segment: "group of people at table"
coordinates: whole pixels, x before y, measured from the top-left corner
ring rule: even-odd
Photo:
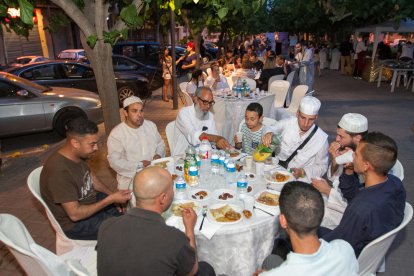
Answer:
[[[262,126],[263,110],[259,104],[253,103],[246,109],[242,141],[234,141],[243,151],[250,153],[260,142],[269,145],[276,134],[281,136],[280,151],[277,156],[280,161],[287,161],[286,166],[297,180],[286,184],[281,192],[279,223],[287,234],[286,239],[276,241],[274,251],[281,256],[271,255],[265,260],[263,270],[258,270],[255,274],[272,275],[302,274],[319,275],[358,275],[358,264],[356,258],[369,242],[398,226],[403,219],[406,194],[402,183],[399,178],[388,173],[397,160],[397,146],[393,139],[379,132],[368,132],[368,119],[361,114],[350,113],[343,115],[336,128],[336,139],[329,145],[328,136],[316,123],[321,103],[316,97],[307,96],[302,99],[296,116],[282,120],[271,126]],[[69,239],[97,240],[97,269],[99,275],[215,275],[212,266],[204,262],[198,262],[194,228],[197,216],[191,208],[181,211],[186,232],[167,226],[161,214],[169,208],[174,198],[173,181],[169,172],[163,168],[150,166],[151,161],[165,156],[165,145],[154,123],[144,119],[144,105],[140,98],[132,96],[123,101],[125,121],[116,126],[108,136],[108,162],[117,174],[118,189],[110,190],[89,168],[86,162],[98,149],[98,127],[92,122],[81,117],[68,122],[66,143],[45,161],[40,178],[40,187],[42,196]],[[196,146],[204,136],[219,149],[230,149],[232,143],[219,135],[216,130],[213,113],[209,111],[214,104],[213,94],[209,86],[196,89],[194,105],[181,108],[176,118],[172,156],[182,155],[189,144]],[[353,161],[339,166],[336,162],[336,157],[353,150]],[[133,199],[133,206],[126,211],[125,204]],[[332,185],[322,178],[326,174]]]

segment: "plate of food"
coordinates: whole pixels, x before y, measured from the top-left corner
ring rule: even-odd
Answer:
[[[225,152],[229,154],[231,158],[236,159],[241,155],[241,152],[233,148],[228,150]]]
[[[153,166],[157,166],[161,167],[165,169],[168,169],[169,165],[171,168],[171,164],[173,167],[174,163],[174,159],[171,157],[164,157],[166,158],[162,158],[151,161],[151,165]]]
[[[185,208],[192,208],[198,216],[200,213],[202,208],[199,206],[198,206],[196,202],[191,200],[179,200],[173,202],[171,208],[172,215],[178,217],[182,217],[182,210]]]
[[[271,171],[270,174],[266,174],[265,177],[264,177],[267,182],[273,184],[284,184],[289,181],[291,181],[295,179],[293,175],[290,172],[286,171],[278,170],[276,171]]]
[[[209,199],[210,197],[210,191],[209,191],[206,189],[194,189],[190,191],[188,195],[191,200],[200,201],[204,201]]]
[[[247,180],[251,182],[256,180],[257,178],[256,174],[254,173],[250,173],[246,172],[245,175],[247,179]]]
[[[232,190],[228,189],[219,189],[214,192],[214,199],[225,202],[228,202],[236,199],[236,192]]]
[[[259,205],[266,207],[278,207],[279,205],[279,197],[280,193],[276,191],[270,190],[265,190],[260,192],[255,195],[255,202],[258,206]]]
[[[225,204],[221,203],[219,204],[215,204],[209,207],[209,209],[207,213],[207,218],[208,218],[210,222],[217,224],[225,224],[223,225],[234,224],[240,222],[243,218],[243,212],[242,214],[243,209],[239,206],[232,204]]]

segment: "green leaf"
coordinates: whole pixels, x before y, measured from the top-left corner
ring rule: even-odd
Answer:
[[[120,15],[122,20],[130,27],[134,27],[135,28],[139,27],[143,25],[143,19],[138,15],[137,10],[135,5],[132,4],[123,8],[122,9]]]
[[[91,35],[87,37],[87,44],[93,49],[95,46],[98,39],[97,35]]]
[[[20,8],[20,17],[23,23],[30,25],[33,25],[33,13],[34,9],[32,4],[26,0],[18,0],[18,1]]]
[[[169,2],[169,6],[172,11],[175,11],[175,5],[173,0]]]
[[[226,18],[226,16],[228,12],[228,8],[224,7],[222,8],[219,10],[218,10],[217,14],[220,19],[223,19],[225,16]]]

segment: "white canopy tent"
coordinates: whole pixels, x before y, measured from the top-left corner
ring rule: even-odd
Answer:
[[[392,21],[388,21],[383,23],[364,27],[356,29],[355,32],[355,37],[356,37],[361,33],[374,33],[374,40],[372,56],[372,60],[374,60],[376,53],[377,48],[379,41],[378,41],[381,33],[391,32],[392,33],[414,33],[414,20],[408,19],[404,20],[403,20],[398,24]]]

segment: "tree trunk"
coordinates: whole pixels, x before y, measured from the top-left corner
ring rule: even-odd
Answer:
[[[112,49],[111,45],[100,40],[99,39],[94,48],[95,49],[91,49],[86,42],[84,34],[81,34],[81,41],[84,48],[91,63],[95,76],[97,87],[102,104],[103,116],[105,124],[105,132],[108,136],[113,127],[120,123],[119,107],[119,103],[117,90],[114,71],[113,72],[112,55]]]

